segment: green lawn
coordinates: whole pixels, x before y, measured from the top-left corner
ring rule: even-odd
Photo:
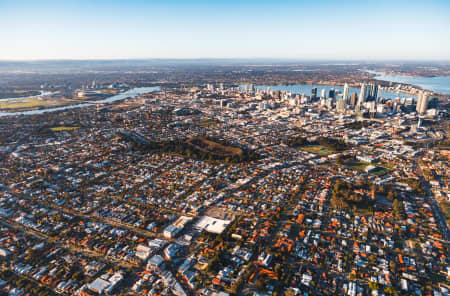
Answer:
[[[21,99],[5,101],[0,101],[0,109],[15,109],[30,108],[43,106],[44,107],[49,105],[44,101],[40,100],[36,98],[31,98],[29,99]]]
[[[390,172],[392,170],[390,169],[385,167],[379,166],[377,166],[375,170],[371,172],[371,173],[375,175],[380,176],[384,175]]]
[[[345,166],[352,169],[359,171],[364,171],[365,168],[371,164],[364,162],[355,160],[353,161],[348,161],[342,164]],[[376,167],[373,171],[369,172],[374,175],[381,176],[386,174],[391,171],[391,169],[381,166],[376,166]]]
[[[333,151],[321,145],[308,145],[300,148],[302,150],[312,153],[322,156],[327,156],[331,154],[335,153],[335,151]]]
[[[70,131],[75,130],[80,128],[81,127],[73,126],[75,127],[65,126],[61,126],[57,127],[53,127],[49,129],[56,132],[61,131]]]
[[[355,161],[348,161],[343,163],[343,165],[349,168],[359,171],[363,171],[366,167],[368,165],[369,165],[368,163],[354,160]]]
[[[203,121],[198,124],[201,126],[207,126],[216,125],[217,123],[216,121],[212,120],[208,121]]]

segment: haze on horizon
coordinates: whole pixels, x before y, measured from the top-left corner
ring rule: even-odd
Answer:
[[[177,0],[157,1],[121,1],[111,0],[88,1],[84,0],[74,1],[24,1],[0,0],[0,33],[2,44],[0,51],[0,60],[116,59],[189,58],[242,58],[246,59],[263,58],[349,60],[450,60],[450,2],[443,0],[417,1],[334,1],[330,0],[308,1],[260,1],[252,0],[208,1],[204,0],[182,1]]]

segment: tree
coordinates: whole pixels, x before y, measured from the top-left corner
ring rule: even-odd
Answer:
[[[379,287],[377,283],[375,282],[369,282],[369,288],[372,290],[379,290]]]
[[[385,287],[384,291],[386,294],[393,295],[397,295],[396,291],[395,290],[392,286],[387,286],[389,287]]]
[[[231,289],[231,293],[237,295],[238,295],[238,294],[242,287],[244,283],[244,281],[242,277],[238,279],[234,284]]]
[[[395,199],[392,206],[393,210],[394,217],[397,219],[404,219],[405,213],[405,211],[402,202],[401,202],[397,199]]]
[[[255,285],[256,289],[259,291],[263,291],[265,287],[264,281],[263,280],[259,278],[259,279],[256,280]]]
[[[395,193],[394,195],[393,191],[389,191],[387,195],[387,199],[390,201],[393,201],[395,198]]]

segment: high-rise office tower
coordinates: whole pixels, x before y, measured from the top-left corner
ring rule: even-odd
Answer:
[[[312,87],[311,94],[311,99],[315,99],[317,96],[317,89],[315,86],[313,89]]]
[[[346,109],[346,101],[344,99],[343,94],[338,94],[336,100],[336,111],[342,113],[344,113]]]
[[[321,98],[326,98],[326,90],[324,89],[322,89],[321,94]]]
[[[336,107],[336,111],[342,113],[344,113],[346,109],[346,104],[343,98],[339,98],[338,100],[337,98]]]
[[[375,101],[378,99],[378,91],[379,87],[378,85],[374,85],[372,96]]]
[[[369,105],[369,111],[372,117],[373,116],[374,116],[376,112],[376,101],[371,101]]]
[[[329,92],[328,97],[334,99],[335,97],[335,91],[333,88],[329,90]]]
[[[369,84],[366,86],[366,90],[365,99],[366,101],[370,101],[371,100],[371,96],[373,87],[373,84]]]
[[[352,93],[350,99],[350,104],[351,106],[355,106],[357,102],[357,95],[356,93]]]
[[[343,99],[347,104],[348,98],[348,96],[349,88],[347,83],[345,83],[344,88]]]
[[[365,102],[367,93],[367,88],[365,84],[363,83],[362,83],[359,97],[357,105],[359,105],[359,106],[363,103]]]
[[[372,83],[368,85],[368,97],[371,101],[374,100],[376,101],[378,97],[378,86]]]
[[[326,105],[328,109],[332,109],[333,100],[334,99],[330,97],[326,99]]]
[[[416,106],[416,110],[419,114],[423,114],[427,111],[428,103],[428,99],[427,95],[423,92],[419,93],[419,94]]]

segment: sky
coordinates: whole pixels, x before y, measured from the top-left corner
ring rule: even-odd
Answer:
[[[307,60],[311,59],[344,60],[450,60],[450,0],[396,0],[358,1],[316,0],[307,1],[231,0],[226,1],[204,0],[181,1],[177,0],[151,1],[83,0],[45,1],[0,0],[0,60],[81,59],[210,58],[270,58]]]

